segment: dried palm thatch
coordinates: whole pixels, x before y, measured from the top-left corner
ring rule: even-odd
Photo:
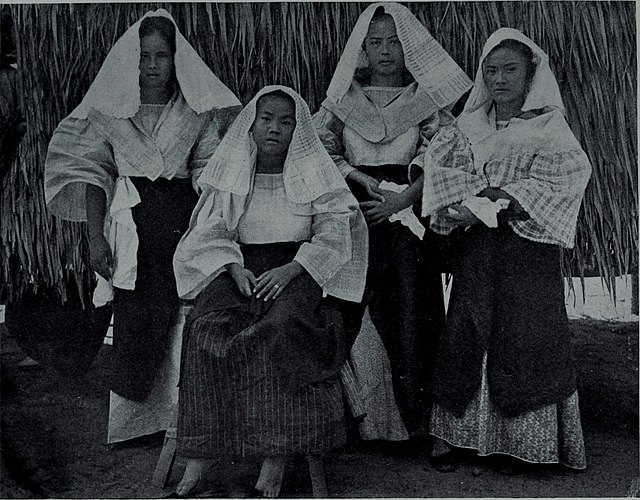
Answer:
[[[84,226],[53,219],[45,210],[43,192],[43,166],[47,144],[57,123],[79,103],[114,41],[147,10],[163,7],[172,12],[185,35],[213,70],[245,102],[265,84],[280,83],[293,87],[307,99],[313,111],[319,107],[340,54],[359,13],[367,6],[360,3],[225,3],[157,4],[93,4],[15,5],[11,6],[18,42],[18,62],[25,100],[27,131],[17,158],[3,184],[0,234],[2,297],[11,302],[33,287],[56,287],[63,298],[67,284],[75,282],[84,295],[91,276],[87,267]],[[489,34],[501,26],[517,27],[537,42],[549,55],[568,110],[568,121],[593,163],[594,171],[580,216],[576,249],[565,254],[565,274],[590,272],[601,275],[609,286],[615,276],[638,267],[636,107],[636,26],[634,2],[428,2],[407,5],[468,74],[473,77],[482,47]]]

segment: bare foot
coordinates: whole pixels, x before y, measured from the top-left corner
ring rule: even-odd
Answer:
[[[276,498],[279,496],[281,488],[285,465],[285,457],[266,457],[263,462],[259,478],[255,486],[256,490],[262,493],[263,497],[268,498]]]
[[[196,488],[210,468],[217,462],[213,459],[190,458],[187,463],[185,471],[181,480],[176,489],[177,496],[186,497]]]

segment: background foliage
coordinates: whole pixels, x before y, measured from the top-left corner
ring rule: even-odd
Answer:
[[[27,130],[16,160],[3,183],[0,234],[1,262],[0,299],[14,301],[29,289],[55,288],[63,299],[68,285],[76,283],[85,297],[90,274],[86,265],[86,242],[83,225],[53,219],[45,209],[43,190],[43,167],[48,142],[57,124],[79,103],[114,41],[147,10],[163,7],[172,13],[185,36],[219,77],[245,102],[265,84],[279,83],[293,87],[307,100],[313,112],[321,103],[339,57],[357,17],[367,3],[300,3],[94,4],[12,5],[20,77],[24,95]],[[599,273],[610,286],[614,276],[638,269],[638,229],[636,114],[636,22],[634,2],[527,2],[444,2],[410,3],[406,4],[472,79],[485,39],[500,26],[517,27],[539,44],[549,55],[567,107],[569,123],[593,163],[594,171],[579,219],[576,249],[565,254],[565,274]]]

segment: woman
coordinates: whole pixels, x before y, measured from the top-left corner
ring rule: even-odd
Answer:
[[[352,349],[352,360],[362,388],[368,418],[360,425],[361,436],[366,439],[399,440],[426,434],[427,413],[430,405],[428,395],[432,361],[444,319],[444,305],[440,272],[434,264],[434,240],[413,214],[412,207],[420,198],[422,179],[409,179],[408,166],[440,127],[451,122],[450,108],[470,86],[470,80],[407,8],[395,3],[380,3],[369,6],[359,18],[342,54],[316,122],[321,139],[361,204],[370,230],[369,268],[364,301],[352,310],[351,326],[357,335],[367,306],[377,334],[370,328],[363,328]],[[390,363],[393,389],[384,390],[385,378],[389,380],[389,373],[381,370]],[[394,392],[402,420],[398,415],[393,396]]]
[[[497,454],[535,463],[561,463],[580,470],[586,464],[580,420],[560,262],[561,248],[573,247],[578,212],[591,171],[589,161],[566,123],[559,87],[549,67],[548,57],[536,44],[515,29],[502,28],[492,34],[484,47],[473,91],[458,122],[440,131],[425,154],[415,162],[424,169],[423,214],[431,216],[431,228],[445,234],[460,227],[455,253],[452,290],[445,333],[441,341],[434,374],[434,402],[430,432],[440,440],[431,460],[437,469],[455,469],[456,455],[443,443],[477,450],[479,455]],[[507,459],[501,461],[504,473],[512,473],[521,462]]]
[[[192,184],[217,146],[224,131],[239,109],[239,101],[213,74],[177,29],[170,15],[162,9],[147,14],[127,31],[115,44],[82,102],[57,128],[50,142],[45,169],[46,202],[52,213],[64,219],[87,222],[91,265],[100,277],[93,302],[104,303],[113,299],[114,317],[113,361],[108,442],[116,442],[166,429],[171,424],[172,402],[165,391],[154,391],[154,383],[169,349],[169,331],[176,319],[179,303],[172,263],[175,247],[187,227],[191,212],[197,201],[197,194]]]
[[[265,457],[255,489],[260,496],[273,497],[279,495],[286,456],[293,454],[316,455],[345,443],[344,414],[338,371],[346,357],[343,326],[337,300],[360,301],[364,287],[367,243],[366,225],[355,200],[314,132],[306,102],[288,87],[272,86],[262,89],[239,115],[198,181],[203,190],[189,228],[178,247],[174,260],[180,296],[198,299],[185,327],[178,427],[178,453],[189,458],[183,479],[175,492],[181,497],[189,494],[218,457],[254,455]]]

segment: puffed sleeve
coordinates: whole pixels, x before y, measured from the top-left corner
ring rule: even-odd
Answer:
[[[237,232],[229,229],[228,216],[233,210],[231,206],[235,203],[242,203],[229,193],[223,193],[208,187],[201,195],[191,218],[189,228],[180,241],[174,255],[174,268],[179,296],[184,299],[192,299],[219,275],[224,271],[227,264],[236,263],[243,265],[243,259],[237,239]]]
[[[197,140],[190,159],[189,166],[191,173],[192,181],[194,188],[198,193],[200,189],[197,183],[202,171],[220,143],[222,139],[242,108],[239,105],[222,109],[209,111],[207,119]]]
[[[346,300],[361,301],[366,275],[368,244],[366,224],[354,196],[345,188],[322,195],[312,203],[312,236],[310,241],[302,244],[295,258],[324,290],[328,294]]]
[[[74,221],[86,221],[86,184],[93,184],[103,189],[107,197],[107,204],[110,204],[116,179],[118,174],[111,147],[106,138],[100,134],[88,119],[78,119],[67,117],[59,125],[55,131],[50,142],[45,163],[45,200],[50,211],[55,215],[64,219]]]
[[[346,178],[351,172],[355,170],[344,157],[345,149],[342,138],[344,123],[328,109],[323,107],[314,115],[313,120],[316,131],[323,145],[335,163],[343,177]]]

